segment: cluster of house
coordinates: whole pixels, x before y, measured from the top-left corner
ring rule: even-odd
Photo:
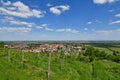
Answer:
[[[47,52],[45,51],[53,52],[57,52],[62,49],[66,47],[62,44],[42,44],[44,45],[40,45],[38,48],[34,49],[33,48],[33,52]]]
[[[24,44],[18,44],[14,45],[4,45],[4,48],[10,48],[19,50],[23,50],[25,52],[32,52],[36,53],[41,52],[47,52],[45,51],[52,52],[58,52],[63,51],[67,54],[68,53],[72,53],[70,52],[75,53],[76,53],[82,49],[82,47],[80,46],[75,46],[69,45],[65,46],[64,44],[42,44],[37,47],[34,49],[29,49],[29,46]]]
[[[13,44],[11,45],[4,45],[4,48],[8,48],[20,50],[24,49],[30,46],[23,44]]]

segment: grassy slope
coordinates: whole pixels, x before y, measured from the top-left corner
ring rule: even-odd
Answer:
[[[120,64],[108,61],[95,61],[91,63],[88,63],[75,60],[67,59],[65,59],[64,66],[62,70],[61,69],[61,59],[57,56],[59,55],[54,54],[52,55],[51,66],[51,71],[50,80],[93,80],[120,80]],[[29,53],[25,53],[25,57],[26,61],[25,68],[23,69],[21,69],[21,53],[13,50],[11,52],[12,54],[10,55],[14,55],[12,61],[8,63],[6,56],[0,58],[0,80],[46,80],[46,75],[48,63],[48,57],[44,54],[40,54],[39,59],[37,54]],[[1,51],[0,54],[3,54],[3,52],[8,53],[4,51]],[[55,55],[54,57],[52,56]],[[17,52],[17,56],[16,54]],[[93,67],[92,65],[93,63]],[[94,71],[93,69],[94,67]]]
[[[112,63],[114,62],[105,61],[101,61],[97,62],[98,61],[94,62],[95,72],[94,71],[95,76],[94,74],[94,80],[119,80],[120,78],[120,64]],[[115,70],[116,70],[116,71],[115,72]]]
[[[23,72],[25,71],[21,70],[12,64],[2,59],[0,59],[0,80],[32,80],[32,78],[25,73]]]

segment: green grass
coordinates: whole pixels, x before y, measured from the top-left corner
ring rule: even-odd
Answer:
[[[33,77],[28,76],[23,70],[21,70],[14,65],[4,60],[0,59],[0,80],[33,80]]]
[[[64,65],[62,69],[61,68],[61,59],[59,54],[52,54],[51,63],[51,69],[50,80],[120,80],[120,65],[119,63],[111,62],[113,61],[102,60],[90,62],[84,62],[77,60],[74,58],[68,58],[66,57],[64,61]],[[7,49],[0,49],[0,56],[1,54],[0,61],[0,80],[45,80],[47,79],[47,75],[48,63],[48,57],[46,53],[40,53],[40,54],[39,58],[37,53],[25,53],[25,66],[23,70],[21,66],[22,61],[21,56],[21,51],[11,50],[11,59],[13,59],[9,62],[8,63],[7,56]],[[91,65],[93,64],[94,66]],[[94,67],[94,71],[93,69]]]
[[[111,62],[103,61],[98,61],[94,62],[94,69],[95,67],[94,76],[94,80],[119,80],[120,78],[120,64],[115,63]],[[118,73],[113,71],[115,70],[113,69],[117,69]]]

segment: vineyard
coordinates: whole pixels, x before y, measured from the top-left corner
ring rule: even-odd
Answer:
[[[114,56],[118,60],[111,59],[111,57],[108,53],[98,50],[100,49],[96,50],[95,48],[87,48],[86,52],[84,51],[82,51],[78,54],[80,55],[70,54],[64,54],[62,51],[57,53],[45,52],[34,53],[30,52],[23,52],[22,50],[18,50],[5,48],[0,48],[0,80],[120,80],[120,55]],[[97,54],[94,54],[95,53]]]

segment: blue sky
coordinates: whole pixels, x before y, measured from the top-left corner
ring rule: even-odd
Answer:
[[[49,40],[120,40],[120,0],[0,0],[0,40]]]

